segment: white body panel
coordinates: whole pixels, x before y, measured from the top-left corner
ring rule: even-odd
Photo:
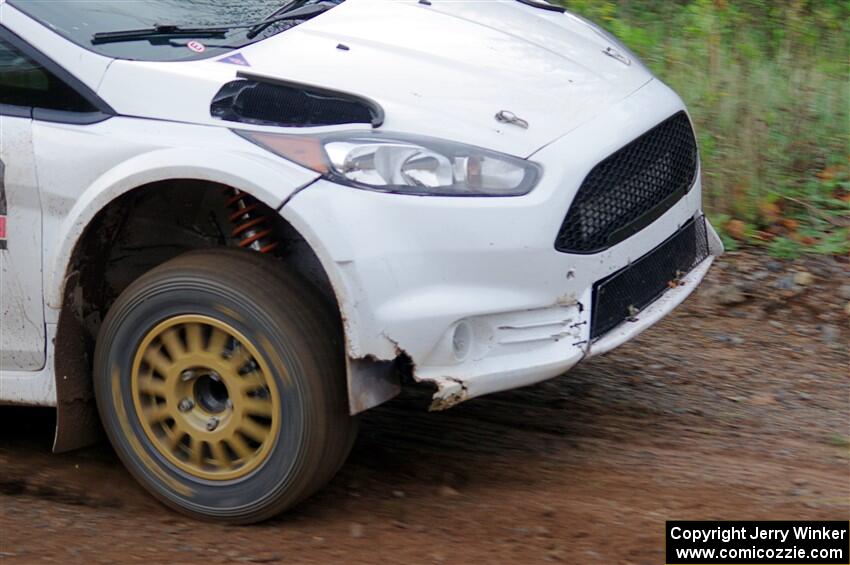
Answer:
[[[4,367],[0,372],[0,402],[3,403],[36,406],[56,406],[56,379],[64,377],[55,375],[54,366],[54,347],[47,347],[47,357],[41,369],[37,370],[14,370]],[[45,329],[48,343],[52,343],[56,332],[56,324],[46,324]]]
[[[32,122],[32,143],[39,186],[16,214],[43,209],[43,283],[31,279],[26,291],[8,291],[6,297],[16,302],[34,292],[39,297],[28,308],[44,309],[39,337],[47,347],[19,368],[7,363],[7,344],[27,342],[4,314],[4,361],[0,366],[0,401],[54,404],[52,343],[70,261],[77,241],[100,210],[120,195],[150,182],[175,178],[209,180],[246,191],[279,212],[311,245],[332,283],[344,318],[348,359],[392,360],[403,352],[414,362],[416,379],[436,383],[438,407],[486,393],[521,386],[559,375],[587,356],[608,351],[656,322],[689,294],[707,272],[711,257],[639,316],[590,345],[588,321],[592,284],[649,252],[702,210],[699,180],[686,197],[638,234],[594,256],[557,253],[552,243],[583,178],[601,160],[684,107],[680,99],[636,61],[622,60],[602,53],[615,45],[579,19],[513,2],[392,2],[385,0],[350,0],[313,20],[240,50],[252,73],[354,93],[377,101],[387,113],[382,129],[458,141],[533,160],[544,168],[540,184],[526,196],[510,198],[415,197],[364,191],[317,179],[320,175],[265,151],[228,131],[235,125],[210,116],[210,102],[216,92],[244,68],[211,60],[177,63],[134,62],[108,59],[72,44],[1,2],[3,24],[81,80],[115,110],[116,116],[95,125]],[[526,129],[500,123],[493,117],[504,109],[530,122]],[[459,325],[470,345],[459,358],[452,343]],[[293,129],[238,124],[238,128],[293,133]],[[41,268],[36,245],[27,277]],[[715,234],[710,230],[713,255],[723,250]]]
[[[34,371],[43,368],[45,360],[45,335],[42,292],[41,236],[42,214],[38,191],[31,136],[31,119],[0,115],[0,160],[4,165],[4,185],[7,211],[6,230],[11,237],[7,249],[0,249],[0,315],[3,319],[0,334],[0,368],[7,370]]]
[[[239,50],[252,67],[247,69],[211,60],[193,63],[138,63],[120,60],[112,64],[99,92],[120,114],[205,123],[221,123],[210,116],[209,102],[220,87],[240,70],[355,93],[378,101],[386,111],[385,129],[449,139],[525,157],[626,97],[652,78],[640,64],[625,65],[602,53],[609,44],[576,19],[525,6],[516,2],[435,2],[433,6],[388,0],[349,0],[326,14],[269,39]],[[502,125],[493,118],[501,110],[508,110],[532,123],[528,130]],[[346,51],[336,48],[341,43],[351,48]]]

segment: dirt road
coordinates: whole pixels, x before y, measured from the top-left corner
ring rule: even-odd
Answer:
[[[4,563],[367,563],[555,562],[576,563],[662,563],[663,529],[666,519],[850,519],[850,374],[848,370],[848,328],[847,265],[825,260],[805,264],[807,274],[794,274],[800,267],[748,255],[727,255],[708,281],[686,305],[634,343],[585,364],[564,377],[533,387],[476,400],[441,414],[422,412],[423,395],[409,394],[363,418],[361,436],[348,463],[327,490],[288,515],[258,526],[235,528],[193,522],[164,509],[138,488],[106,445],[67,455],[51,455],[52,415],[47,411],[0,407],[0,560]]]

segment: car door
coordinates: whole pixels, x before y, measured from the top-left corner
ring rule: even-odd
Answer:
[[[42,286],[42,215],[33,155],[31,107],[39,92],[50,85],[43,69],[24,55],[6,39],[0,28],[0,373],[11,371],[37,371],[45,364],[45,331]]]
[[[8,5],[0,0],[0,91],[0,159],[3,163],[3,215],[0,225],[5,231],[0,258],[0,375],[43,369],[46,357],[46,323],[43,284],[44,252],[44,219],[45,190],[39,184],[39,177],[48,176],[56,158],[68,158],[74,147],[65,147],[52,154],[43,150],[36,156],[39,126],[43,136],[49,135],[50,126],[85,126],[109,119],[114,112],[69,71],[19,36],[9,25],[16,23],[54,50],[63,49],[62,40],[47,30],[35,27],[30,20],[18,18]],[[66,62],[85,65],[86,59],[83,53],[73,58],[65,50],[61,54]],[[106,59],[100,58],[99,64],[88,69],[105,69]],[[0,400],[4,397],[0,380]]]

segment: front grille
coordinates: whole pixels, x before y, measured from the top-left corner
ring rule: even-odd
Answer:
[[[705,221],[702,216],[691,221],[655,249],[627,267],[596,283],[593,288],[591,334],[592,339],[599,337],[623,322],[631,318],[654,301],[699,263],[709,256],[709,251]]]
[[[556,249],[561,252],[586,254],[599,252],[627,238],[659,217],[689,191],[695,182],[698,165],[697,145],[689,119],[684,112],[679,112],[601,162],[588,174],[580,188],[561,227],[555,243]]]

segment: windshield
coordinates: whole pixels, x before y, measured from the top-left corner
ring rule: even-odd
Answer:
[[[154,61],[180,61],[213,57],[281,32],[302,22],[298,20],[279,22],[271,25],[255,37],[249,39],[247,27],[232,29],[220,37],[158,37],[99,44],[92,43],[93,33],[151,28],[157,25],[172,25],[191,28],[235,25],[250,26],[259,22],[279,9],[287,7],[294,8],[319,3],[321,0],[80,0],[7,0],[11,5],[82,47],[113,58]],[[339,4],[344,0],[323,0],[335,4]]]

